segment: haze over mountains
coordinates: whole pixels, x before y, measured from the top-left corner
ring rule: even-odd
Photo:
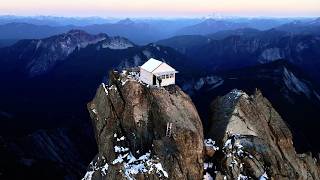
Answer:
[[[280,59],[286,59],[290,62],[298,66],[306,72],[316,81],[319,82],[320,73],[318,75],[318,69],[320,68],[318,59],[319,55],[319,36],[318,31],[306,33],[304,30],[297,34],[293,34],[290,32],[281,31],[277,29],[273,29],[264,31],[260,31],[252,29],[240,29],[233,31],[223,31],[205,36],[180,36],[171,38],[157,42],[158,44],[171,47],[186,55],[191,58],[196,59],[200,66],[202,65],[203,70],[207,72],[212,72],[243,67],[260,63],[265,63]],[[293,26],[290,30],[294,30]]]
[[[68,31],[72,29],[80,29],[93,34],[102,33],[106,33],[111,36],[122,36],[127,38],[138,44],[145,44],[178,35],[188,35],[201,34],[203,35],[213,33],[224,30],[233,30],[241,28],[254,28],[260,30],[264,30],[284,25],[281,30],[290,31],[290,27],[297,24],[289,24],[297,20],[302,26],[306,25],[314,27],[320,26],[318,23],[313,24],[314,18],[296,19],[285,18],[281,19],[263,18],[256,18],[250,19],[246,18],[208,19],[127,19],[119,20],[121,19],[83,18],[36,17],[30,17],[0,16],[0,43],[8,42],[8,40],[31,39],[45,38],[54,35],[60,34]],[[295,28],[299,31],[304,31],[302,29]],[[309,26],[306,31],[315,31],[313,30],[309,30]]]
[[[0,94],[0,160],[0,177],[6,178],[13,174],[15,178],[28,177],[38,179],[78,179],[84,176],[87,166],[97,151],[86,105],[94,96],[97,88],[102,82],[108,84],[109,70],[114,69],[120,71],[126,68],[140,66],[151,57],[164,61],[179,71],[177,78],[177,85],[190,96],[195,104],[204,125],[208,123],[208,108],[213,99],[226,94],[236,88],[252,94],[258,87],[292,131],[295,149],[299,152],[313,152],[315,157],[320,151],[317,132],[320,106],[320,23],[319,18],[279,19],[266,18],[262,19],[235,18],[223,19],[174,19],[170,20],[158,19],[112,19],[90,18],[83,19],[46,17],[37,18],[23,17],[0,17],[0,80],[1,87]],[[55,176],[49,176],[54,172]]]
[[[6,40],[11,39],[15,40],[22,39],[27,39],[44,38],[66,32],[72,29],[81,29],[93,34],[98,33],[106,33],[113,36],[117,35],[129,38],[136,43],[141,43],[146,44],[169,36],[180,28],[189,25],[200,22],[200,19],[180,19],[176,20],[154,19],[137,19],[133,20],[129,19],[122,19],[110,18],[106,19],[98,18],[74,18],[52,17],[26,17],[4,16],[0,16],[0,39]]]

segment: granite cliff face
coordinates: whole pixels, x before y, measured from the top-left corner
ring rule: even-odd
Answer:
[[[165,178],[174,179],[201,179],[203,175],[203,127],[197,111],[190,98],[175,85],[169,86],[165,88],[156,88],[146,86],[134,79],[133,74],[129,75],[125,72],[120,74],[113,72],[110,75],[110,82],[109,86],[102,84],[99,88],[94,99],[88,105],[93,124],[99,152],[90,165],[87,173],[83,179],[161,179]]]
[[[164,88],[150,87],[138,81],[136,77],[137,73],[125,71],[121,73],[115,72],[110,73],[109,85],[102,84],[98,89],[95,98],[87,105],[91,116],[99,152],[90,164],[88,170],[83,179],[192,179],[319,179],[319,162],[309,154],[297,154],[294,147],[291,133],[286,124],[267,99],[263,97],[259,90],[252,97],[239,90],[234,90],[222,97],[216,98],[211,105],[210,126],[205,134],[207,139],[204,139],[202,123],[196,110],[190,98],[176,86],[172,85]]]
[[[288,127],[266,98],[263,97],[260,91],[256,91],[255,95],[249,96],[243,92],[238,90],[235,90],[222,97],[217,98],[211,105],[212,115],[210,121],[211,125],[208,133],[208,137],[217,140],[217,145],[221,147],[219,151],[211,158],[211,162],[218,162],[215,167],[228,179],[262,179],[319,179],[319,163],[308,154],[297,154],[294,148],[292,140],[292,135]],[[223,175],[218,174],[217,179]]]

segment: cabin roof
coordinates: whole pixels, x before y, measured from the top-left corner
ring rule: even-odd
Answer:
[[[160,66],[163,62],[160,61],[152,58],[150,59],[141,66],[141,68],[150,72],[154,71],[156,68]]]
[[[165,65],[165,71],[175,71],[175,69],[170,66],[169,65],[165,63],[160,61],[153,58],[150,59],[141,66],[141,68],[149,72],[153,72],[154,71],[159,67],[162,65]]]

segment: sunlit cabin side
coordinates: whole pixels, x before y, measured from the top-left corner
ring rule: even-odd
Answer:
[[[175,84],[175,74],[178,73],[177,71],[166,63],[152,58],[145,63],[140,67],[140,80],[145,83],[149,85],[156,86],[167,86],[173,84]]]

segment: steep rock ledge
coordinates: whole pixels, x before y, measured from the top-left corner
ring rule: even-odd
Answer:
[[[262,96],[261,92],[257,90],[255,94],[250,96],[240,90],[234,90],[222,97],[216,98],[211,105],[210,130],[206,133],[208,139],[203,140],[203,128],[197,112],[190,98],[175,85],[162,88],[149,87],[135,79],[135,73],[125,71],[121,73],[111,72],[109,85],[102,84],[98,89],[95,98],[87,105],[93,122],[99,152],[89,166],[88,171],[84,177],[85,180],[94,179],[191,179],[199,180],[203,179],[207,180],[216,179],[236,179],[240,180],[253,179],[304,179],[317,180],[320,175],[319,162],[309,154],[297,154],[293,146],[292,135],[286,124],[267,99]]]
[[[249,96],[243,92],[238,90],[234,90],[223,97],[219,97],[211,104],[211,117],[210,121],[211,125],[208,133],[208,137],[217,141],[217,145],[220,147],[220,151],[215,152],[213,157],[208,157],[205,162],[212,165],[206,170],[218,179],[277,179],[319,179],[319,164],[316,159],[313,159],[311,155],[303,154],[297,154],[294,148],[292,140],[292,135],[289,129],[278,113],[274,109],[268,100],[262,96],[261,91],[256,91],[255,95]]]
[[[99,152],[90,165],[87,173],[83,179],[161,179],[165,178],[174,179],[202,179],[203,175],[203,129],[201,121],[197,112],[190,98],[175,85],[162,88],[149,87],[134,79],[134,73],[122,72],[124,73],[111,72],[109,85],[102,84],[98,89],[95,98],[87,105],[92,119]]]

